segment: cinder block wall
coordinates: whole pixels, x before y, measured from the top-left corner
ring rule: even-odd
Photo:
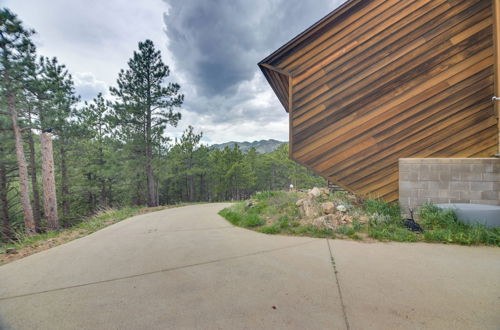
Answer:
[[[500,205],[500,158],[401,158],[399,162],[399,200],[403,210],[407,212],[409,206],[415,208],[426,202],[439,203],[470,203]]]

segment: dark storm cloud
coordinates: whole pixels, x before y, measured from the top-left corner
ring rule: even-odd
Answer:
[[[195,87],[199,96],[230,95],[238,92],[238,86],[244,81],[252,80],[257,69],[257,62],[328,13],[338,5],[341,0],[318,0],[314,1],[292,0],[206,0],[165,0],[170,6],[169,14],[164,17],[170,50],[174,58],[177,67]]]

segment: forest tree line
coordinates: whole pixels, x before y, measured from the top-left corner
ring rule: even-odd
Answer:
[[[176,126],[181,119],[180,108],[184,99],[178,84],[166,81],[170,72],[152,41],[148,40],[139,43],[126,68],[119,72],[115,86],[110,88],[110,101],[99,93],[91,102],[82,102],[75,90],[75,82],[65,66],[56,57],[50,58],[38,55],[32,37],[35,32],[26,28],[14,13],[5,8],[0,10],[0,69],[2,77],[0,85],[0,210],[3,243],[15,239],[17,232],[28,235],[70,226],[98,210],[133,205],[154,206],[181,202],[222,201],[246,198],[256,191],[284,189],[291,184],[299,188],[325,184],[324,180],[288,159],[288,147],[286,143],[273,153],[259,154],[253,149],[244,154],[237,146],[220,150],[201,144],[202,134],[190,126],[179,139],[172,139],[167,136],[168,126]],[[52,201],[49,195],[52,186],[55,193]]]

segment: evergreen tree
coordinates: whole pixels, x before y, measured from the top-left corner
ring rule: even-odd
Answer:
[[[114,105],[115,125],[119,127],[123,137],[129,140],[133,140],[143,153],[144,157],[146,174],[147,202],[148,206],[155,206],[157,202],[153,164],[153,157],[154,141],[164,133],[167,124],[176,126],[181,117],[180,113],[174,111],[174,107],[179,107],[183,101],[183,95],[179,93],[180,86],[174,83],[164,84],[165,80],[169,75],[169,68],[162,61],[160,51],[156,50],[151,40],[139,41],[139,51],[134,53],[132,58],[128,62],[129,69],[120,71],[117,82],[118,87],[110,89],[112,95],[119,99]]]
[[[24,213],[25,231],[27,235],[32,235],[36,233],[36,228],[29,193],[28,169],[24,153],[23,139],[19,122],[19,114],[18,110],[19,98],[21,97],[26,75],[26,62],[28,55],[34,47],[30,39],[34,31],[26,30],[17,16],[7,9],[0,9],[0,70],[2,77],[0,85],[2,97],[6,100],[7,106],[11,119],[15,142],[19,176],[19,182],[22,208]]]
[[[78,136],[80,130],[72,118],[74,113],[73,108],[74,104],[78,101],[78,97],[75,95],[73,79],[64,65],[59,63],[56,57],[50,59],[43,56],[40,60],[40,82],[43,93],[39,110],[40,124],[42,132],[50,132],[54,134],[59,138],[56,141],[56,148],[59,149],[58,155],[60,176],[60,198],[62,206],[62,214],[65,225],[68,225],[70,213],[70,205],[71,201],[70,197],[69,154],[75,136]],[[50,225],[51,229],[57,229],[59,226],[56,216]]]
[[[79,208],[87,212],[91,212],[99,208],[104,208],[113,206],[117,203],[125,201],[118,199],[119,195],[114,192],[127,187],[129,189],[127,176],[125,173],[123,164],[132,161],[123,156],[123,144],[118,140],[113,137],[113,131],[111,127],[112,118],[110,116],[110,109],[108,103],[100,92],[90,103],[86,102],[84,107],[76,114],[78,119],[78,125],[82,130],[78,141],[78,150],[82,161],[78,173],[78,183],[84,196],[80,196],[81,204]],[[121,193],[121,197],[126,194]]]
[[[13,214],[11,210],[15,202],[11,197],[13,178],[13,174],[17,169],[16,161],[13,155],[15,152],[15,147],[13,142],[12,131],[10,128],[11,124],[7,119],[7,117],[0,116],[0,211],[2,242],[7,243],[13,238],[12,222]]]

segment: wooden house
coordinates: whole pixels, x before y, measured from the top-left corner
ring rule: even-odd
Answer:
[[[499,153],[499,140],[498,101],[492,101],[493,96],[499,96],[499,0],[348,0],[335,10],[260,62],[259,66],[289,116],[290,138],[290,158],[311,169],[337,185],[360,195],[393,201],[398,199],[398,162],[399,158],[472,157],[493,157]]]

